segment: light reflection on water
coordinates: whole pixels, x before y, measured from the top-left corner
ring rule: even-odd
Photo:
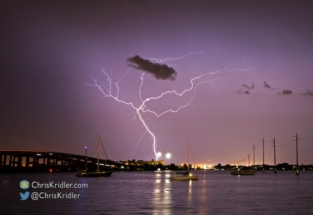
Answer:
[[[151,199],[153,206],[153,213],[158,214],[156,213],[165,214],[171,214],[171,205],[172,201],[170,186],[169,180],[167,174],[162,174],[164,175],[158,174],[156,174],[154,187],[155,191],[153,198]]]
[[[169,171],[158,171],[154,172],[114,172],[110,178],[76,178],[73,173],[33,174],[0,174],[0,201],[2,209],[7,214],[310,214],[313,209],[312,203],[313,199],[312,179],[313,172],[302,172],[297,177],[294,172],[288,171],[275,174],[269,171],[264,173],[260,172],[253,176],[233,176],[227,171],[197,171],[193,173],[199,175],[199,181],[170,181],[169,177],[173,174]],[[64,181],[70,183],[88,183],[88,189],[38,189],[30,188],[29,191],[64,192],[70,192],[79,193],[81,197],[75,200],[66,199],[33,201],[29,199],[25,201],[20,201],[19,192],[24,191],[18,186],[21,180],[45,182],[52,181]]]

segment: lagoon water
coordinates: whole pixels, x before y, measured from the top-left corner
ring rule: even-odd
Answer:
[[[229,171],[194,171],[193,173],[199,175],[199,181],[171,181],[167,179],[172,175],[172,171],[157,171],[153,172],[114,172],[110,178],[85,178],[75,177],[75,173],[48,173],[0,174],[0,214],[88,214],[313,214],[313,171],[301,172],[297,177],[294,171],[279,171],[276,175],[272,171],[260,172],[253,176],[232,176]],[[88,188],[77,189],[45,188],[34,188],[30,186],[27,190],[20,189],[20,183],[23,179],[31,183],[35,181],[41,183],[47,182],[88,183]],[[28,191],[33,192],[59,193],[57,192],[80,194],[78,199],[46,199],[32,200],[31,197],[24,201],[20,200],[20,192],[24,193]]]

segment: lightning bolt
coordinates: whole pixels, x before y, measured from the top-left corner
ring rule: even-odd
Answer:
[[[132,150],[130,154],[132,154],[135,149],[138,145],[139,143],[145,135],[147,132],[147,130],[146,130],[141,137],[140,137],[135,146]]]
[[[133,102],[129,102],[121,99],[119,95],[120,91],[119,85],[123,80],[124,77],[128,74],[130,70],[129,70],[123,75],[119,81],[113,81],[110,75],[102,67],[102,72],[106,78],[108,86],[100,85],[95,78],[91,77],[93,80],[93,84],[87,84],[87,85],[98,88],[103,95],[103,98],[110,98],[118,102],[126,105],[132,108],[136,112],[133,118],[127,122],[127,126],[130,121],[134,120],[138,117],[142,124],[145,129],[145,131],[138,141],[135,147],[132,151],[136,148],[138,144],[147,132],[151,136],[153,143],[152,145],[156,160],[158,159],[156,148],[156,137],[147,124],[144,119],[143,116],[144,113],[149,113],[155,115],[156,117],[160,117],[168,113],[177,113],[182,109],[188,107],[193,100],[196,95],[196,91],[199,86],[208,83],[213,82],[220,79],[232,78],[234,75],[223,76],[215,78],[211,80],[207,80],[204,78],[220,73],[224,71],[227,73],[233,73],[236,71],[247,71],[252,69],[241,69],[229,70],[226,68],[218,71],[205,73],[191,79],[190,82],[190,87],[183,90],[184,91],[178,92],[175,90],[166,91],[157,96],[150,97],[143,99],[141,90],[144,83],[144,77],[145,73],[144,71],[140,77],[141,81],[138,90],[139,98],[141,103],[136,106]],[[192,96],[185,104],[180,106],[176,108],[170,108],[164,111],[158,113],[148,108],[147,109],[147,104],[151,101],[160,99],[167,95],[174,95],[178,97],[183,97],[187,92],[192,92]],[[199,54],[203,54],[203,52],[195,52],[176,58],[166,58],[164,59],[150,58],[150,60],[154,60],[160,63],[167,61],[173,61],[182,59],[190,55]]]
[[[158,63],[162,63],[166,61],[171,61],[171,62],[183,59],[184,58],[191,55],[204,54],[206,53],[200,51],[198,52],[193,52],[180,57],[172,58],[158,59],[160,58],[151,58],[148,60],[152,60],[157,62]]]

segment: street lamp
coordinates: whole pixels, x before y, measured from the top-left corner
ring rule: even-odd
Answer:
[[[160,153],[159,151],[157,154],[158,161],[159,159],[162,155],[161,151]]]
[[[169,153],[167,153],[166,156],[167,159],[170,159],[171,158],[171,154]]]

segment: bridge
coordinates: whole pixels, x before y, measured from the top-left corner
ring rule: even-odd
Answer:
[[[21,150],[0,150],[0,173],[7,172],[75,172],[79,170],[85,169],[94,170],[97,168],[97,158],[89,157],[80,155],[64,153],[49,151],[43,151]],[[122,164],[109,160],[99,159],[99,169],[104,170],[110,168],[111,170],[118,169]]]

